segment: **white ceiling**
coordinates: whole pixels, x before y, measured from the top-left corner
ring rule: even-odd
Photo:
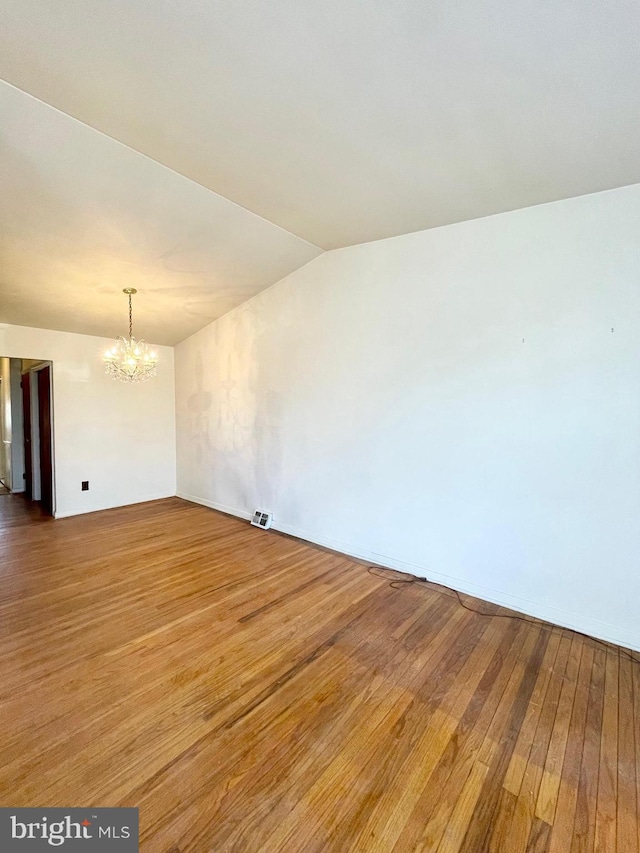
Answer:
[[[71,270],[74,283],[86,282],[89,261],[102,256],[92,288],[120,289],[123,269],[137,269],[140,290],[157,290],[167,301],[154,301],[159,326],[167,325],[166,340],[176,339],[192,328],[167,295],[191,284],[206,306],[207,320],[316,254],[316,247],[331,248],[380,238],[640,181],[640,3],[571,3],[566,0],[319,0],[190,0],[66,0],[63,8],[49,0],[3,0],[0,34],[0,78],[292,233],[272,227],[67,118],[62,143],[56,143],[49,108],[25,98],[23,107],[12,106],[11,140],[3,120],[0,139],[15,149],[12,186],[23,227],[8,253],[14,289],[25,287],[28,277],[19,241],[34,248],[42,278],[52,257],[58,287]],[[36,217],[22,197],[33,190],[45,195],[52,218],[65,226],[66,254],[53,245],[46,216]],[[174,250],[191,253],[182,279],[152,278]],[[85,309],[99,327],[104,304],[90,298]],[[3,219],[12,219],[13,195],[2,198]],[[80,165],[88,190],[73,178]],[[5,281],[5,247],[3,243],[0,282]],[[233,216],[252,225],[231,226]]]
[[[134,151],[5,84],[0,84],[0,322],[108,336],[126,333],[129,309],[122,287],[138,288],[134,301],[134,334],[157,344],[175,344],[319,254],[321,250]]]

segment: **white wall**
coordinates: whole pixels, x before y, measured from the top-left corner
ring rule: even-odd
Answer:
[[[332,547],[431,577],[484,598],[640,649],[640,572],[640,185],[326,253],[176,347],[178,494],[246,517],[256,506],[274,511],[276,528]]]
[[[173,349],[169,347],[156,347],[159,356],[158,377],[147,382],[133,385],[116,382],[104,374],[101,355],[112,342],[108,339],[76,334],[0,324],[0,354],[4,356],[51,360],[53,373],[54,447],[56,517],[64,516],[175,495],[175,427]],[[81,492],[81,480],[90,480],[90,491]]]

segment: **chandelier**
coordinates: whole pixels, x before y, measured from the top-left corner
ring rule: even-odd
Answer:
[[[104,354],[105,372],[113,378],[126,382],[139,382],[156,375],[157,358],[155,353],[149,350],[148,345],[143,340],[137,341],[132,336],[132,296],[137,292],[135,288],[125,288],[122,292],[128,295],[129,305],[129,335],[128,339],[121,336],[117,338],[114,346]]]

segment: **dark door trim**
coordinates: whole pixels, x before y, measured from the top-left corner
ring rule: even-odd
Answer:
[[[53,470],[52,447],[51,379],[51,367],[48,365],[37,371],[38,391],[38,416],[40,452],[41,502],[41,506],[49,515],[53,515]]]
[[[32,427],[31,422],[31,375],[28,371],[21,376],[22,399],[23,411],[23,431],[25,466],[25,497],[29,500],[33,500],[33,469],[32,448],[31,431]]]

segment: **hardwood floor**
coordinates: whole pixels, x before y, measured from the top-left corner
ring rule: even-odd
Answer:
[[[10,527],[28,526],[35,522],[53,520],[41,507],[39,502],[26,500],[23,493],[12,494],[7,490],[0,493],[0,535]]]
[[[470,613],[442,589],[414,583],[395,589],[355,561],[176,499],[54,521],[0,520],[0,728],[1,733],[0,804],[15,806],[136,806],[140,808],[141,849],[150,853],[372,851],[612,853],[639,853],[640,665],[609,647],[566,630]],[[507,612],[466,598],[466,602],[495,614]]]

